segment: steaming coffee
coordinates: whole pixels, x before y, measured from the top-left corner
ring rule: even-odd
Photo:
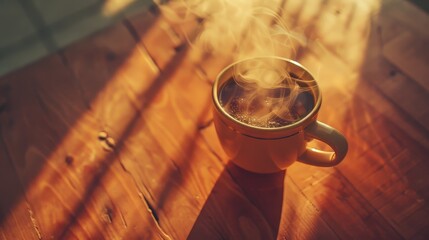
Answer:
[[[335,166],[343,160],[347,152],[348,147],[347,142],[343,135],[333,128],[317,120],[317,115],[322,101],[320,91],[317,82],[307,69],[298,63],[288,59],[277,57],[256,57],[236,62],[225,68],[217,77],[213,86],[213,119],[217,135],[226,154],[231,160],[235,164],[246,170],[259,173],[269,173],[284,170],[296,161],[317,166]],[[329,145],[333,151],[325,151],[307,146],[307,139],[316,139]]]
[[[303,118],[314,108],[315,102],[313,94],[309,88],[295,83],[292,87],[285,84],[283,86],[270,89],[266,89],[250,85],[241,85],[233,78],[229,78],[221,87],[219,94],[219,100],[221,105],[229,115],[241,122],[254,126],[266,128],[276,128],[288,125],[298,121]],[[291,77],[296,78],[296,76]]]

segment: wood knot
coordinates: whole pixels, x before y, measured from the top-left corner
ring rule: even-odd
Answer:
[[[213,119],[208,119],[210,120],[207,120],[204,122],[198,124],[197,128],[198,130],[202,130],[208,127],[213,123]]]
[[[103,210],[103,220],[107,223],[112,223],[113,221],[113,219],[114,213],[112,208],[108,206],[105,206]]]
[[[160,11],[157,5],[155,4],[153,4],[149,6],[149,12],[155,15],[157,15],[161,12]]]
[[[65,159],[65,163],[70,166],[71,165],[72,165],[74,160],[73,156],[67,155],[66,155]]]
[[[175,52],[180,52],[187,47],[186,46],[186,45],[182,43],[183,44],[180,44],[174,47]]]
[[[110,52],[106,53],[106,57],[105,55],[106,60],[111,61],[112,61],[116,60],[117,56],[116,54],[112,52]]]
[[[197,23],[202,24],[203,23],[205,19],[202,17],[197,17],[196,19]]]

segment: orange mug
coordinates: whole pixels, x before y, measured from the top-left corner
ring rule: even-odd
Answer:
[[[339,164],[344,158],[348,149],[348,145],[347,141],[343,135],[335,129],[317,120],[317,115],[320,108],[322,99],[319,87],[310,72],[297,62],[288,59],[277,57],[261,57],[255,58],[247,59],[234,63],[227,67],[219,74],[214,83],[213,88],[214,120],[216,131],[222,146],[227,155],[233,163],[246,170],[258,173],[271,173],[284,170],[289,166],[296,161],[316,166],[329,167]],[[306,82],[310,88],[314,101],[314,106],[304,117],[295,122],[280,127],[268,128],[251,125],[237,120],[226,111],[219,100],[221,90],[225,83],[232,78],[236,67],[242,64],[247,64],[251,61],[258,61],[268,59],[278,64],[289,73],[301,79],[311,80]],[[325,143],[331,147],[333,151],[324,151],[317,149],[307,147],[307,141],[311,139],[317,139]]]

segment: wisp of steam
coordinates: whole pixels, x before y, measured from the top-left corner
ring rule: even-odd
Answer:
[[[283,62],[271,57],[276,56],[291,58],[294,53],[294,43],[303,43],[301,38],[289,31],[281,16],[284,1],[250,0],[178,0],[168,2],[164,4],[159,1],[155,1],[165,16],[172,21],[185,21],[189,18],[201,18],[203,27],[197,37],[190,44],[194,47],[216,56],[232,58],[236,60],[253,59],[248,61],[243,61],[235,66],[232,79],[235,83],[234,87],[230,86],[229,95],[220,99],[225,110],[236,119],[247,124],[263,127],[280,127],[297,121],[308,113],[308,101],[303,93],[312,91],[307,84],[301,84],[310,80],[302,79],[297,76],[292,76],[285,67]]]

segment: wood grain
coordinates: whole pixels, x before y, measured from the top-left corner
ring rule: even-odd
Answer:
[[[412,24],[413,34],[421,34],[427,15],[415,14],[422,23],[411,22],[414,11],[408,4],[395,0],[379,3],[367,1],[315,1],[278,1],[283,7],[279,11],[291,29],[306,39],[306,46],[295,45],[296,59],[312,71],[320,85],[324,100],[318,119],[340,130],[349,141],[349,152],[344,162],[333,168],[322,168],[296,163],[285,172],[263,175],[247,172],[233,165],[222,150],[212,122],[211,105],[211,85],[219,71],[233,61],[232,57],[219,57],[187,47],[186,42],[201,30],[201,22],[194,19],[178,24],[165,17],[154,7],[73,45],[28,67],[0,78],[0,235],[2,239],[347,239],[426,239],[428,235],[429,191],[428,170],[429,136],[425,120],[429,119],[424,103],[415,103],[427,95],[427,88],[417,88],[426,60],[410,65],[385,59],[382,44],[407,48],[404,39],[394,37]],[[322,142],[310,142],[313,147],[327,148]],[[400,59],[403,53],[396,51],[393,59]],[[416,67],[418,76],[408,72]],[[403,5],[406,11],[400,12],[398,7]]]
[[[1,194],[0,203],[0,231],[2,239],[37,239],[41,237],[37,223],[34,221],[32,208],[24,196],[25,191],[23,186],[21,183],[19,178],[14,170],[15,169],[6,149],[2,138],[0,141],[0,167],[1,171],[0,178],[0,190]],[[16,230],[16,226],[21,226]],[[10,229],[15,229],[12,232]]]
[[[429,49],[426,44],[429,43],[429,38],[425,38],[422,36],[408,32],[405,32],[388,42],[383,46],[383,52],[385,57],[398,68],[417,82],[421,86],[426,90],[424,91],[429,91],[429,84],[425,77],[429,74],[425,66],[429,60],[427,56],[429,55]]]

